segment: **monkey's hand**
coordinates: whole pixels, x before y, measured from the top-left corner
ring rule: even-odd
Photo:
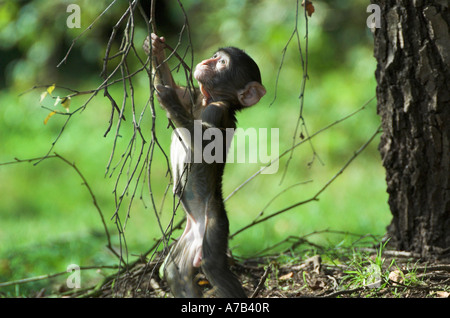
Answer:
[[[159,63],[163,62],[165,58],[164,50],[165,46],[165,39],[164,37],[160,37],[153,33],[151,35],[151,44],[152,46],[150,51],[150,40],[148,36],[146,38],[143,44],[143,48],[146,54],[149,55],[151,51],[153,55],[156,58]]]
[[[157,98],[162,108],[169,112],[170,114],[170,110],[175,107],[172,105],[181,104],[179,100],[178,96],[176,92],[173,88],[168,85],[164,86],[165,85],[156,85]]]

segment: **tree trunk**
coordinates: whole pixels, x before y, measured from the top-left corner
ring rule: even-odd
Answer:
[[[434,1],[410,0],[371,1],[381,7],[381,27],[375,30],[374,54],[378,63],[376,72],[377,88],[377,109],[382,121],[383,132],[379,148],[386,171],[387,191],[389,195],[389,204],[393,218],[387,230],[392,242],[397,249],[419,253],[423,257],[450,257],[450,60],[450,13],[448,0]]]

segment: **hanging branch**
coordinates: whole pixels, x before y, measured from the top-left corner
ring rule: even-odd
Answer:
[[[280,181],[280,185],[283,182],[285,177],[290,163],[293,158],[293,150],[298,138],[303,139],[309,137],[309,134],[304,116],[303,115],[304,99],[306,87],[306,82],[309,78],[308,69],[308,18],[309,10],[307,6],[303,3],[300,5],[304,6],[305,32],[304,38],[305,40],[305,52],[303,53],[300,39],[298,22],[299,20],[299,10],[300,0],[297,0],[296,5],[296,10],[294,30],[292,32],[285,46],[282,51],[282,57],[276,79],[274,98],[271,105],[274,103],[276,98],[279,78],[287,50],[295,35],[299,53],[301,65],[303,73],[300,89],[299,102],[300,102],[299,109],[299,113],[293,135],[292,140],[292,145],[290,155],[286,162],[283,174]],[[309,143],[313,152],[313,158],[310,163],[311,165],[316,157],[321,161],[316,152],[312,143]],[[300,134],[298,133],[301,125],[302,129]]]

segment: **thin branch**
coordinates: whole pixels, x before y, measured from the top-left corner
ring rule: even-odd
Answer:
[[[38,281],[52,278],[64,275],[69,273],[66,271],[62,271],[64,272],[60,272],[51,274],[47,274],[33,277],[11,281],[0,283],[0,287],[4,287],[29,283]],[[102,265],[100,266],[80,266],[79,270],[104,269],[117,269],[120,267],[116,265],[107,266],[109,265]]]
[[[315,133],[300,141],[296,144],[290,147],[283,152],[275,158],[269,163],[265,166],[262,167],[251,176],[242,183],[236,188],[226,197],[224,201],[226,201],[239,191],[246,185],[256,178],[259,175],[267,169],[276,162],[278,161],[287,154],[291,152],[294,148],[298,147],[304,143],[309,141],[313,138],[326,131],[334,126],[343,122],[353,117],[362,111],[366,109],[366,108],[375,98],[375,96],[365,102],[360,108],[345,116],[320,129]]]
[[[75,164],[71,162],[59,154],[56,153],[53,155],[42,157],[27,159],[21,159],[15,158],[15,161],[3,163],[0,163],[0,166],[21,163],[26,162],[31,163],[36,161],[40,162],[44,160],[52,159],[56,158],[62,161],[73,169],[83,181],[82,185],[86,186],[91,197],[94,205],[100,217],[104,230],[107,240],[107,247],[114,255],[120,259],[120,256],[114,249],[111,242],[111,238],[104,218],[103,213],[99,205],[95,195],[90,185],[85,177]]]
[[[303,55],[300,38],[298,27],[299,13],[299,0],[297,0],[296,8],[295,25],[294,29],[283,51],[283,58],[289,44],[294,36],[296,36],[298,49],[301,59],[301,63],[303,71],[302,81],[301,82],[299,99],[300,105],[299,113],[293,135],[292,140],[292,145],[295,145],[297,138],[305,139],[305,136],[309,138],[308,128],[307,130],[306,122],[303,115],[304,101],[305,92],[306,88],[306,82],[309,78],[308,71],[308,17],[306,11],[306,6],[304,6],[305,32],[305,54]],[[285,164],[285,168],[280,181],[280,185],[283,182],[287,172],[289,164],[293,158],[293,152],[294,148],[293,146],[289,157]],[[313,152],[313,158],[310,164],[317,158],[321,161],[312,143],[310,141],[310,145]],[[303,130],[299,135],[298,131],[301,124],[305,133],[304,135]],[[281,69],[281,64],[280,66],[279,72]],[[277,78],[277,84],[278,82],[278,76]]]
[[[264,284],[272,268],[272,266],[270,265],[268,265],[264,273],[260,279],[257,286],[254,291],[250,297],[251,298],[256,298],[256,297],[262,289],[264,286]]]
[[[232,234],[229,238],[232,238],[238,234],[251,227],[258,224],[270,219],[281,214],[294,208],[314,201],[318,201],[320,194],[324,192],[345,170],[357,157],[372,141],[381,131],[381,126],[379,126],[374,133],[365,144],[361,146],[361,148],[357,150],[354,154],[335,175],[312,197],[306,200],[298,202],[278,211],[274,212],[267,216],[258,220],[255,220],[251,223]]]

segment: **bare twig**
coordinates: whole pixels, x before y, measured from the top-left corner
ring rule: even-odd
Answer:
[[[74,169],[83,182],[82,184],[87,188],[90,195],[93,201],[93,203],[99,215],[104,228],[105,233],[107,240],[107,246],[110,251],[120,259],[120,256],[114,249],[111,242],[111,238],[104,218],[103,213],[100,207],[92,189],[82,172],[78,168],[76,165],[57,153],[53,155],[42,157],[27,159],[21,159],[15,158],[15,161],[3,163],[0,163],[0,166],[19,163],[28,162],[30,163],[35,162],[40,162],[44,160],[52,159],[56,158],[59,159]]]
[[[260,279],[257,286],[254,291],[250,297],[251,298],[256,298],[256,297],[262,289],[264,286],[266,280],[268,276],[270,271],[271,271],[271,265],[268,265],[264,273]]]
[[[284,171],[281,178],[280,183],[282,183],[286,175],[290,163],[293,158],[294,145],[296,144],[297,138],[303,139],[310,136],[309,135],[305,119],[303,115],[304,101],[306,86],[306,82],[309,78],[308,71],[308,18],[306,9],[306,5],[304,8],[305,30],[305,34],[304,38],[305,42],[305,52],[303,55],[298,27],[299,13],[299,0],[297,0],[296,7],[296,13],[294,29],[283,51],[282,61],[278,73],[276,83],[278,83],[278,78],[284,59],[285,54],[290,43],[295,35],[297,42],[298,50],[300,55],[303,74],[300,88],[299,103],[299,113],[293,135],[292,140],[292,145],[290,155],[286,161]],[[321,161],[312,143],[309,141],[313,154],[313,158],[310,163],[311,165],[316,157]],[[302,132],[299,134],[300,125],[303,127]]]
[[[298,202],[278,211],[274,212],[266,217],[256,220],[232,234],[230,236],[231,238],[235,236],[245,230],[251,227],[281,214],[294,208],[314,201],[318,201],[320,194],[324,192],[344,171],[357,157],[372,141],[380,132],[381,126],[379,126],[374,133],[365,144],[361,146],[347,162],[320,190],[313,196],[311,198]]]
[[[51,274],[47,274],[33,277],[11,281],[0,283],[0,287],[4,287],[18,285],[34,282],[38,281],[52,278],[64,275],[68,273],[67,271],[62,271],[64,272],[60,272]],[[102,266],[80,266],[79,269],[82,270],[86,270],[97,269],[95,270],[104,269],[116,269],[120,268],[116,265],[109,266],[105,265],[100,265]]]
[[[291,152],[293,149],[298,147],[306,142],[310,141],[313,138],[326,131],[332,127],[347,120],[351,118],[365,109],[369,103],[373,101],[376,97],[373,97],[365,103],[363,106],[349,114],[340,119],[339,119],[319,130],[313,134],[302,140],[298,142],[294,145],[290,147],[283,152],[276,158],[275,158],[267,165],[262,167],[230,193],[225,199],[226,202],[229,199],[246,185],[253,180],[265,170],[273,164],[278,161],[283,157]]]

